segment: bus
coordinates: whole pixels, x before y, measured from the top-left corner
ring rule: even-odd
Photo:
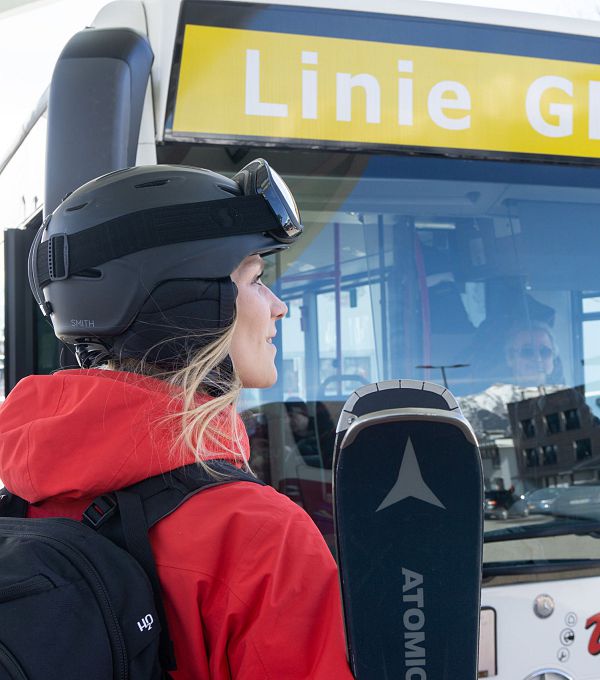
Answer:
[[[48,93],[44,207],[5,234],[6,285],[6,392],[26,373],[53,371],[73,359],[55,340],[28,294],[25,257],[36,229],[66,193],[94,176],[139,163],[186,164],[232,175],[253,158],[264,157],[286,178],[302,211],[306,234],[294,248],[269,258],[264,278],[289,307],[276,339],[279,383],[270,390],[245,394],[244,411],[256,474],[306,509],[331,545],[333,537],[331,466],[336,423],[346,397],[366,383],[397,379],[438,382],[452,391],[479,438],[485,481],[485,537],[478,677],[502,680],[598,680],[600,674],[600,411],[600,23],[406,0],[340,1],[133,0],[113,2],[102,9],[91,27],[75,35],[59,57]]]

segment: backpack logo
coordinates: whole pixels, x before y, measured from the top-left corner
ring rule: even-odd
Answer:
[[[141,632],[144,632],[144,630],[151,630],[152,626],[154,622],[153,618],[151,614],[147,614],[147,615],[137,622],[137,624]]]

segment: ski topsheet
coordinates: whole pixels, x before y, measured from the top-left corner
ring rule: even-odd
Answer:
[[[338,556],[349,660],[357,680],[475,680],[477,676],[477,650],[479,619],[483,525],[482,470],[476,438],[451,393],[443,387],[422,381],[394,380],[361,387],[347,400],[338,423],[334,462],[334,502]]]

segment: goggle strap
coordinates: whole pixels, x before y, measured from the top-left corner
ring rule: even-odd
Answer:
[[[67,278],[124,256],[151,248],[192,241],[260,233],[283,229],[263,195],[253,195],[196,203],[182,204],[142,210],[103,223],[71,235],[57,234],[38,246],[36,261],[39,287],[42,288],[53,281]]]

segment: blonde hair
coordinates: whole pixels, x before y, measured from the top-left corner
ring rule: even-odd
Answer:
[[[168,421],[179,420],[179,433],[174,443],[173,454],[188,460],[187,454],[191,452],[197,464],[214,477],[220,477],[219,473],[213,470],[206,463],[212,452],[227,453],[227,458],[247,471],[251,472],[242,444],[245,434],[240,420],[237,415],[237,406],[242,387],[239,376],[231,364],[231,370],[224,369],[223,365],[229,355],[232,339],[236,325],[235,321],[224,330],[202,335],[204,347],[194,353],[182,368],[168,371],[146,361],[145,357],[140,360],[127,358],[109,361],[107,368],[114,370],[121,370],[152,377],[162,380],[173,388],[173,410],[160,420]]]

